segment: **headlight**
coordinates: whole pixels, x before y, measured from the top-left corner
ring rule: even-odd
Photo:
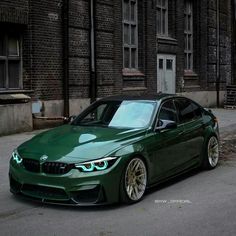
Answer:
[[[79,169],[80,171],[84,172],[101,171],[106,169],[113,165],[117,159],[117,157],[108,157],[101,159],[87,162],[76,164],[75,163],[75,167]]]
[[[23,160],[18,153],[17,150],[14,150],[12,154],[12,159],[18,164],[20,164]]]

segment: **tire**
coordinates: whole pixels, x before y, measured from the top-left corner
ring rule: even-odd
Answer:
[[[142,199],[146,189],[147,181],[147,171],[146,166],[144,162],[141,158],[137,157],[135,157],[129,161],[122,175],[120,187],[120,196],[121,202],[129,204],[135,203],[141,200]]]
[[[219,142],[216,136],[211,136],[208,140],[205,147],[203,160],[202,167],[203,169],[207,169],[208,170],[213,169],[217,166],[219,159]]]

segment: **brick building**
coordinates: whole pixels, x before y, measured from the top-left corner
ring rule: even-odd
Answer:
[[[54,117],[78,113],[92,101],[98,98],[113,94],[130,93],[136,94],[145,93],[155,93],[159,91],[173,93],[181,93],[194,99],[205,106],[214,106],[218,102],[222,103],[226,86],[235,82],[233,66],[235,62],[234,19],[234,0],[228,0],[82,0],[1,0],[0,7],[0,134],[9,133],[31,129],[32,125],[32,113],[39,113],[36,115]]]

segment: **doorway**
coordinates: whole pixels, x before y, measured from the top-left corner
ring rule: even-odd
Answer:
[[[176,57],[175,55],[159,54],[157,56],[157,92],[161,92],[165,93],[174,94],[176,91]]]

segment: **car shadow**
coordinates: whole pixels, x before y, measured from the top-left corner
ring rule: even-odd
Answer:
[[[197,168],[190,171],[174,177],[159,183],[151,187],[146,190],[146,195],[148,195],[161,190],[169,187],[175,184],[185,180],[191,177],[201,173],[204,172],[199,168]]]
[[[91,211],[107,211],[116,209],[117,208],[124,207],[126,206],[119,203],[118,203],[103,205],[93,205],[89,206],[83,205],[85,206],[79,205],[78,206],[67,204],[69,205],[64,204],[64,205],[49,203],[40,201],[30,198],[20,195],[11,195],[12,199],[17,202],[25,205],[26,203],[29,207],[29,205],[33,208],[44,208],[58,210],[82,211],[86,212]]]
[[[131,206],[135,204],[126,204],[118,203],[106,205],[101,205],[83,206],[67,205],[53,204],[39,201],[26,197],[22,196],[18,196],[12,195],[12,199],[13,197],[15,202],[16,201],[20,203],[30,205],[35,208],[44,208],[56,210],[71,211],[89,212],[104,211],[112,211],[118,209],[126,208]],[[145,196],[147,196],[153,194],[154,192],[162,190],[182,181],[184,181],[189,178],[197,175],[203,172],[200,168],[198,168],[188,172],[172,178],[147,189],[143,200],[145,201]]]

